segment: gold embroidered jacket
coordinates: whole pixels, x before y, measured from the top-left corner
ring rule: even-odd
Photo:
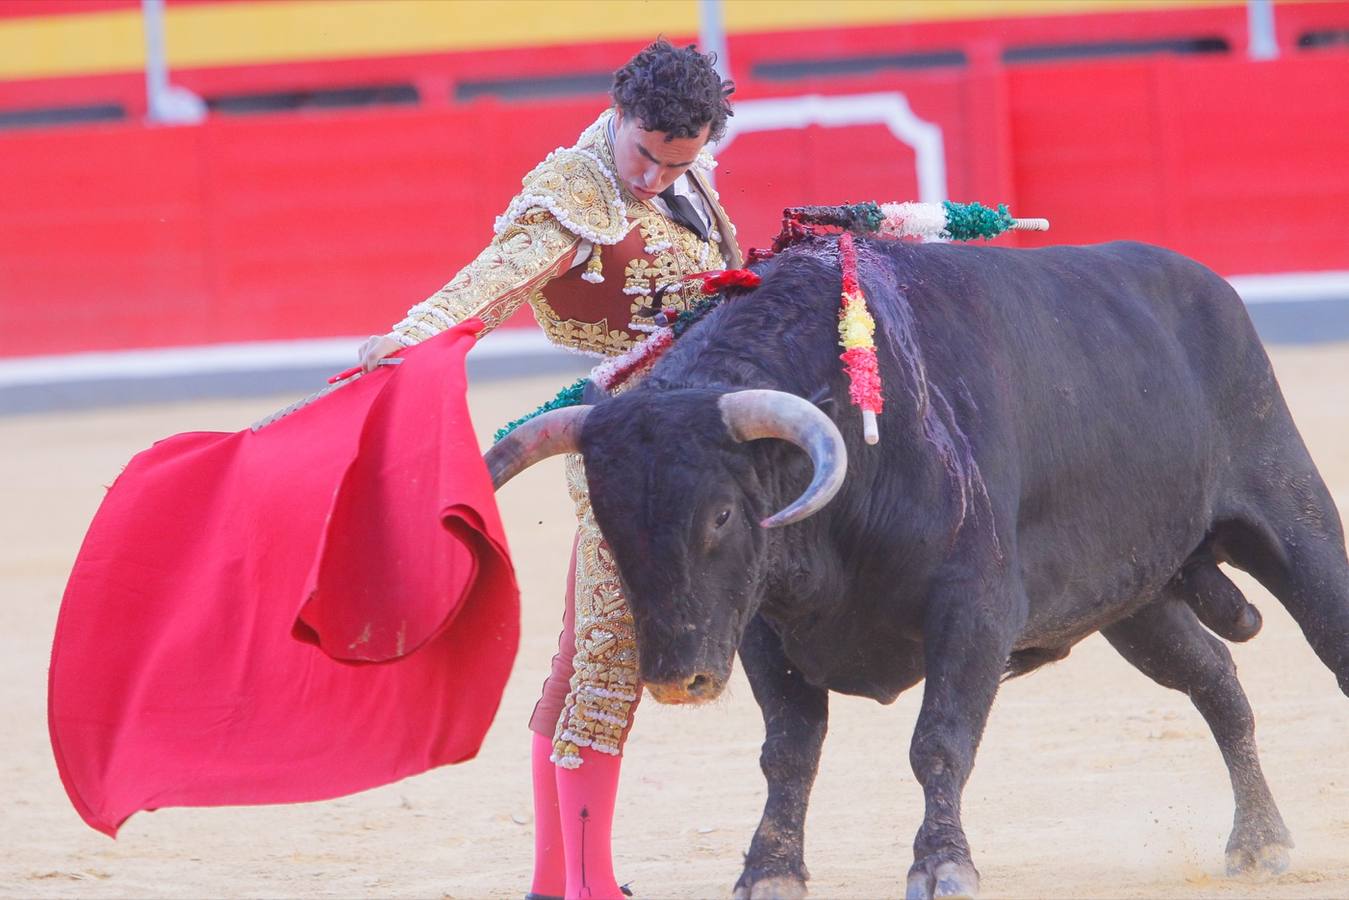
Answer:
[[[697,272],[742,265],[733,229],[705,175],[715,164],[705,149],[688,174],[714,217],[708,241],[668,218],[652,204],[636,199],[618,179],[608,136],[610,109],[582,133],[575,147],[556,150],[522,180],[522,190],[495,223],[495,237],[486,249],[433,296],[413,307],[389,335],[407,346],[475,315],[485,321],[484,333],[500,325],[528,300],[547,337],[554,343],[596,355],[614,355],[627,349],[643,335],[629,327],[655,289]],[[583,241],[591,243],[591,256],[583,266],[571,266]],[[665,296],[662,305],[684,308],[677,291]]]

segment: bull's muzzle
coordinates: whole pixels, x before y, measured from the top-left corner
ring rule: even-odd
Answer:
[[[716,699],[725,688],[725,680],[710,673],[699,673],[675,681],[655,683],[647,681],[646,688],[658,703],[675,705],[704,703]]]

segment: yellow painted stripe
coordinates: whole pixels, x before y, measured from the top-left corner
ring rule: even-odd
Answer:
[[[728,32],[770,31],[798,29],[814,26],[838,26],[952,20],[984,19],[1151,10],[1203,6],[1233,6],[1235,0],[804,0],[725,0],[725,19]]]
[[[143,38],[139,13],[112,12],[70,15],[48,18],[25,18],[0,22],[0,79],[35,78],[119,71],[141,67],[144,63]]]
[[[691,36],[698,32],[697,0],[335,0],[238,0],[176,7],[170,3],[165,15],[166,43],[172,68],[253,64],[475,50],[617,40],[647,41],[656,35]],[[725,0],[725,28],[731,33],[920,21],[1065,14],[1233,4],[1233,0]],[[81,75],[136,70],[145,65],[140,10],[128,10],[0,21],[0,80]]]

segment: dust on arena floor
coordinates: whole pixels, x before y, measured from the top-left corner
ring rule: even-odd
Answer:
[[[133,817],[115,843],[83,826],[63,795],[48,748],[44,716],[47,655],[64,580],[103,490],[130,456],[164,434],[196,429],[235,430],[295,397],[271,396],[1,418],[0,596],[6,627],[0,631],[0,695],[10,715],[0,735],[6,814],[0,821],[0,894],[15,896],[519,896],[527,890],[532,850],[527,721],[562,621],[560,591],[573,523],[557,459],[537,467],[504,489],[500,498],[523,588],[524,633],[519,660],[496,722],[478,759],[345,799],[286,807],[168,810]],[[1343,760],[1349,705],[1279,605],[1240,573],[1237,580],[1266,618],[1261,636],[1232,648],[1256,713],[1264,768],[1297,844],[1290,872],[1274,878],[1231,880],[1221,874],[1232,809],[1224,767],[1205,726],[1186,698],[1147,682],[1097,637],[1083,642],[1066,661],[1005,686],[991,719],[966,796],[965,819],[989,895],[1101,897],[1316,897],[1349,895],[1349,768]],[[761,810],[764,793],[756,759],[763,726],[747,686],[738,673],[727,698],[709,709],[671,709],[644,702],[629,746],[616,827],[619,874],[643,897],[726,896]],[[907,765],[908,738],[921,692],[915,689],[889,708],[853,698],[834,697],[827,746],[811,807],[807,856],[817,897],[876,897],[901,893],[922,798]],[[1341,509],[1349,505],[1349,416],[1344,411],[1349,342],[1307,347],[1276,347],[1270,352],[1296,419]],[[481,436],[551,395],[565,378],[546,376],[479,383],[471,398]]]

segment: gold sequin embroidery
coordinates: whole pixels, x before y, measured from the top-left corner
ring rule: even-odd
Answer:
[[[595,244],[610,245],[618,242],[627,232],[626,210],[610,165],[590,148],[578,144],[575,148],[555,151],[522,180],[522,191],[512,201],[497,223],[498,232],[532,208],[546,209],[570,232]]]
[[[482,334],[494,329],[511,316],[538,286],[565,270],[574,255],[580,239],[565,230],[546,211],[534,210],[501,232],[481,254],[431,297],[409,310],[408,316],[393,329],[407,343],[415,343],[473,316],[481,317],[485,326]]]
[[[648,251],[640,269],[625,273],[623,288],[634,297],[630,310],[635,317],[653,291],[690,275],[725,265],[718,244],[703,241],[687,229],[676,226],[649,203],[637,199],[613,176],[616,168],[607,138],[607,124],[613,112],[605,111],[581,136],[574,148],[554,152],[522,180],[522,189],[497,222],[498,234],[485,251],[434,295],[411,309],[393,333],[403,344],[415,343],[476,314],[485,321],[484,334],[508,319],[524,301],[530,302],[540,325],[552,342],[598,356],[611,356],[627,351],[634,342],[625,322],[562,320],[540,292],[544,283],[566,271],[582,238],[595,245],[590,273],[598,264],[600,246],[618,243],[631,227],[639,227]],[[687,302],[671,291],[661,304],[683,310]],[[713,207],[718,206],[714,191],[709,193]],[[719,208],[714,209],[714,218],[724,217]]]
[[[565,458],[569,491],[576,508],[579,525],[574,587],[575,609],[575,649],[571,685],[554,734],[553,763],[570,769],[581,766],[580,747],[618,756],[624,732],[630,720],[632,706],[642,688],[638,673],[635,630],[612,554],[595,521],[589,498],[582,457],[574,454]]]

